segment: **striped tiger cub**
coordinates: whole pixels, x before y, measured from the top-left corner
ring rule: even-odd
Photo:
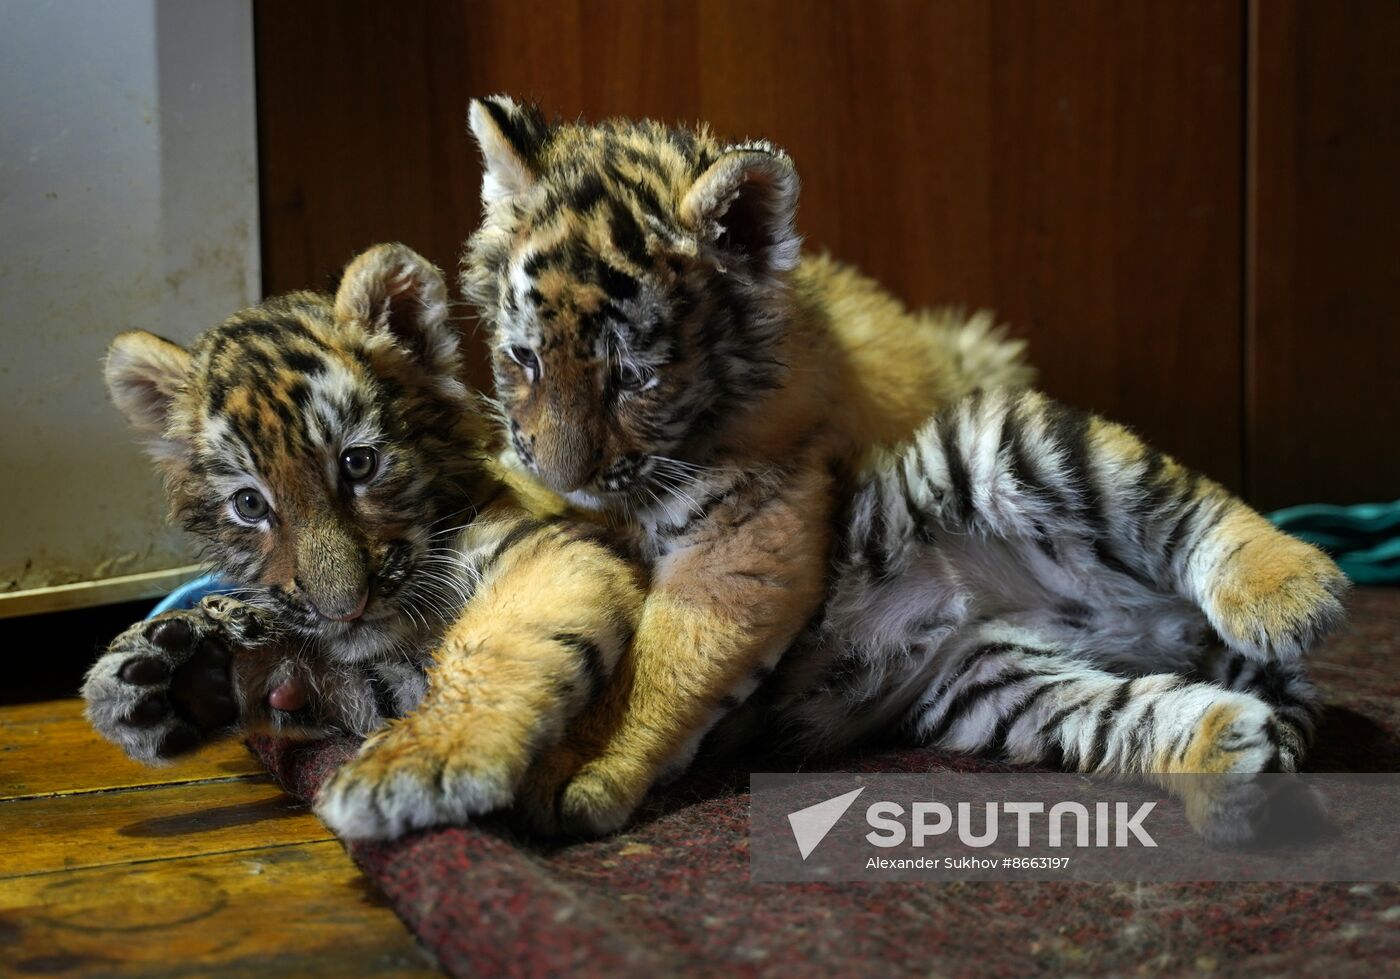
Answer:
[[[799,183],[790,158],[768,143],[722,144],[709,133],[640,122],[549,124],[537,109],[500,97],[473,102],[469,120],[484,157],[483,221],[463,257],[462,284],[488,327],[508,465],[607,520],[653,575],[632,647],[627,696],[584,715],[608,738],[579,747],[555,814],[571,830],[615,830],[662,773],[684,766],[714,725],[741,730],[742,705],[776,669],[758,704],[800,743],[830,747],[900,726],[925,743],[1049,762],[1057,756],[1077,769],[1144,773],[1292,768],[1309,732],[1315,700],[1297,658],[1339,620],[1345,581],[1327,557],[1275,531],[1240,502],[1141,444],[1124,429],[1026,395],[974,393],[1019,387],[1029,377],[1015,350],[988,334],[909,314],[874,284],[831,261],[801,257],[794,222]],[[908,449],[880,453],[861,470],[870,446],[908,442]],[[1197,805],[1201,825],[1214,823],[1209,802]],[[959,336],[972,357],[951,356]]]
[[[772,679],[716,732],[730,742],[776,732],[805,754],[897,733],[921,745],[1082,772],[1156,777],[1185,798],[1191,822],[1213,839],[1240,840],[1250,837],[1262,790],[1248,779],[1176,779],[1177,775],[1294,772],[1312,737],[1320,702],[1301,659],[1342,621],[1347,580],[1325,554],[1281,532],[1224,489],[1147,446],[1122,426],[1067,408],[1031,391],[976,394],[937,415],[901,448],[875,451],[844,509],[826,602]]]
[[[1030,378],[1019,344],[1006,341],[985,318],[909,313],[875,283],[825,258],[802,258],[794,225],[799,180],[789,156],[767,143],[724,144],[705,130],[676,129],[645,121],[550,125],[536,109],[496,96],[472,103],[469,122],[483,154],[483,219],[463,258],[462,283],[489,332],[499,415],[506,434],[505,464],[612,524],[620,541],[651,569],[651,582],[633,644],[625,709],[610,719],[595,711],[595,728],[611,730],[603,744],[581,746],[558,806],[561,823],[575,831],[606,832],[621,826],[658,776],[684,766],[714,723],[771,671],[820,605],[826,584],[832,520],[865,446],[906,438],[931,411],[981,387],[1018,386]]]
[[[683,766],[706,731],[716,743],[752,743],[756,717],[767,744],[779,736],[807,751],[894,733],[949,748],[1077,769],[1167,776],[1294,767],[1310,734],[1316,700],[1299,658],[1339,620],[1345,582],[1332,563],[1119,428],[1028,393],[967,393],[998,388],[995,365],[979,383],[971,359],[920,372],[822,309],[861,307],[745,260],[771,253],[728,230],[678,265],[699,321],[667,319],[653,300],[652,349],[683,352],[631,377],[612,340],[589,373],[585,337],[618,333],[615,313],[583,324],[617,253],[562,239],[568,268],[507,269],[498,279],[537,311],[517,322],[497,311],[492,328],[535,339],[529,357],[494,342],[498,374],[522,368],[496,408],[511,445],[497,467],[482,418],[459,381],[444,289],[435,269],[400,246],[380,246],[351,265],[336,300],[300,293],[241,313],[187,352],[143,333],[119,338],[107,363],[115,401],[153,440],[177,518],[205,538],[218,564],[245,584],[233,599],[141,625],[121,637],[91,671],[88,712],[100,730],[141,758],[160,758],[239,724],[379,730],[322,792],[319,809],[349,836],[384,837],[514,804],[541,828],[599,832],[621,823],[660,772]],[[1203,831],[1227,839],[1248,835],[1250,782],[1209,783],[1187,799]],[[557,480],[547,459],[583,449],[596,461],[592,485],[568,491],[574,503],[601,510],[606,534],[515,471]],[[301,675],[314,692],[302,712],[279,711],[271,694],[287,675]],[[562,412],[549,376],[602,387]],[[492,192],[492,125],[473,108]],[[535,161],[525,192],[562,195]],[[913,407],[921,398],[946,408],[920,425]],[[908,429],[901,449],[860,448]],[[555,427],[572,418],[607,444]],[[669,424],[690,418],[673,444],[659,440]],[[632,554],[653,576],[644,599]],[[525,202],[502,203],[506,216],[529,215]]]
[[[320,810],[332,825],[351,835],[388,835],[509,805],[535,758],[597,694],[626,649],[640,610],[642,576],[587,523],[559,520],[559,503],[519,484],[496,464],[484,414],[459,378],[462,368],[444,280],[428,262],[400,245],[373,248],[350,263],[336,297],[298,292],[245,309],[186,349],[141,330],[123,333],[111,345],[104,372],[114,402],[146,438],[165,483],[174,519],[200,539],[213,566],[240,587],[191,611],[168,613],[123,632],[91,668],[84,685],[88,716],[98,730],[136,759],[156,763],[236,730],[259,729],[300,736],[377,732],[361,758],[323,794]],[[286,703],[278,694],[292,680],[306,689],[306,703]]]

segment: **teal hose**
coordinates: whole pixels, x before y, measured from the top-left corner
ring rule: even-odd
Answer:
[[[1321,504],[1307,504],[1276,511],[1268,518],[1282,530],[1316,545],[1329,553],[1354,583],[1365,585],[1400,584],[1400,500],[1390,503],[1375,503],[1344,506]]]

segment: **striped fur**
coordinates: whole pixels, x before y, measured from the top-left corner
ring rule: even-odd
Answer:
[[[476,104],[472,118],[487,161],[484,229],[473,239],[463,278],[491,327],[509,472],[497,471],[484,452],[478,417],[467,400],[428,423],[450,460],[433,451],[414,461],[414,473],[434,483],[417,504],[467,524],[441,544],[411,547],[413,537],[376,514],[393,500],[343,508],[339,531],[365,539],[354,549],[214,529],[255,600],[325,652],[319,663],[381,663],[397,645],[422,661],[430,649],[430,687],[420,708],[367,741],[361,756],[328,785],[320,806],[332,825],[352,836],[384,836],[518,802],[539,826],[602,832],[623,822],[655,779],[686,763],[716,721],[715,742],[744,736],[755,715],[806,751],[900,730],[923,743],[1082,770],[1164,775],[1291,768],[1307,741],[1317,700],[1298,662],[1338,619],[1344,581],[1325,557],[1275,531],[1238,501],[1141,444],[1122,428],[1066,410],[1035,395],[965,395],[1025,378],[1016,352],[971,324],[910,317],[866,280],[823,260],[798,260],[790,221],[796,188],[789,161],[767,145],[720,148],[706,133],[678,134],[649,124],[561,128],[502,100]],[[414,368],[376,401],[400,407],[457,398],[455,348],[425,262],[403,251],[373,252],[318,321],[340,344],[383,336],[397,354],[356,378],[363,390],[382,387],[382,370]],[[191,400],[188,367],[166,346],[115,348],[108,380],[137,421],[156,414],[157,450],[176,474],[171,492],[218,504],[227,518],[228,484],[201,483],[189,466],[180,406]],[[376,581],[397,533],[409,536],[401,588],[422,588],[445,573],[461,607],[444,600],[423,625],[402,600],[369,639],[349,640],[364,624],[327,623],[319,602],[356,597],[345,556],[367,555],[361,575]],[[284,437],[278,371],[262,371],[240,389],[253,407],[251,440],[295,448],[276,472],[326,472],[328,446]],[[133,648],[114,649],[92,714],[129,731],[134,686],[117,683]],[[1249,792],[1222,797],[1208,789],[1189,796],[1194,819],[1222,837],[1237,833]],[[510,474],[523,470],[613,525],[608,546],[577,520],[552,520],[562,503]],[[318,593],[279,576],[300,560],[327,573]],[[653,580],[644,604],[620,552],[646,559]],[[325,498],[287,523],[326,534]],[[404,425],[385,445],[406,454],[425,433]],[[909,439],[904,448],[877,453],[857,476],[866,445]]]
[[[1324,554],[1280,532],[1224,489],[1151,449],[1122,427],[1067,408],[1034,393],[1003,392],[969,398],[929,423],[902,449],[877,452],[847,507],[827,604],[759,697],[726,721],[729,740],[756,721],[804,751],[829,749],[897,731],[921,744],[1020,762],[1061,765],[1076,771],[1152,776],[1293,771],[1311,738],[1319,701],[1300,658],[1341,622],[1347,581]],[[1186,792],[1192,820],[1207,834],[1228,840],[1246,836],[1258,788],[1248,781],[1167,781],[1169,789]]]
[[[257,728],[306,735],[332,730],[377,731],[362,754],[325,787],[319,807],[331,825],[351,835],[384,835],[496,808],[512,799],[532,762],[599,693],[625,651],[641,606],[637,570],[587,523],[560,521],[558,503],[518,484],[496,464],[474,396],[458,381],[461,367],[439,272],[409,249],[388,244],[370,250],[350,264],[336,298],[301,292],[252,307],[201,337],[190,351],[141,331],[123,334],[112,345],[105,374],[115,401],[150,442],[178,520],[203,541],[210,564],[239,584],[234,596],[132,627],[98,660],[84,685],[89,715],[99,730],[140,760],[156,761],[235,730]],[[268,694],[293,677],[309,688],[309,704],[295,712],[273,709]],[[266,504],[255,520],[240,504],[251,490]],[[363,468],[347,451],[373,448],[376,464]],[[388,720],[421,701],[418,711]]]
[[[577,506],[602,513],[628,547],[651,565],[652,581],[633,646],[631,684],[622,716],[596,723],[614,733],[584,764],[562,795],[558,817],[568,829],[600,833],[621,826],[649,786],[665,772],[684,765],[714,722],[752,691],[754,673],[771,669],[822,600],[832,514],[865,446],[907,437],[932,410],[982,386],[1025,383],[1029,376],[1018,344],[1008,343],[983,318],[910,314],[874,283],[827,259],[801,257],[794,224],[799,181],[790,158],[767,142],[722,143],[707,131],[616,120],[596,125],[547,123],[538,110],[498,97],[473,103],[470,120],[484,157],[483,220],[463,258],[462,283],[489,330],[507,464],[538,479]]]
[[[537,111],[500,97],[473,104],[472,125],[485,157],[484,220],[464,259],[463,283],[489,326],[510,462],[581,505],[602,510],[655,566],[634,649],[627,709],[561,796],[565,825],[572,798],[612,817],[583,827],[595,831],[617,827],[656,777],[684,765],[708,730],[726,714],[717,742],[749,716],[780,720],[796,745],[812,751],[900,729],[924,743],[1094,771],[1153,774],[1293,768],[1310,735],[1317,699],[1297,660],[1340,620],[1344,579],[1323,555],[1279,533],[1238,501],[1113,425],[1028,394],[969,395],[1018,387],[1027,377],[992,337],[965,360],[870,283],[827,261],[801,259],[793,223],[798,181],[789,158],[766,142],[723,146],[708,133],[619,120],[598,125],[548,125]],[[1239,833],[1238,800],[1193,799],[1197,823],[1213,834]],[[878,453],[857,480],[848,479],[869,446],[913,439],[905,450]],[[787,638],[793,643],[764,696],[737,712],[779,662]],[[828,565],[828,528],[844,506],[844,529]]]

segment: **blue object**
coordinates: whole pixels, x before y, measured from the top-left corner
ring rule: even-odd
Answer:
[[[227,593],[236,587],[233,583],[216,575],[205,575],[185,583],[160,601],[147,616],[147,619],[168,611],[193,609],[206,595]]]

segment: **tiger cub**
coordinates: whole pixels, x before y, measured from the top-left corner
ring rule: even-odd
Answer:
[[[865,446],[906,438],[931,411],[979,388],[1019,385],[1030,378],[1019,349],[978,322],[957,330],[951,317],[912,316],[872,282],[827,259],[802,258],[793,224],[799,181],[789,158],[765,142],[726,146],[703,130],[670,129],[651,122],[550,126],[536,109],[497,97],[472,103],[469,123],[484,155],[483,220],[463,259],[462,282],[489,331],[499,409],[508,434],[505,463],[609,521],[653,575],[633,647],[634,674],[623,710],[601,749],[579,748],[578,769],[559,800],[563,820],[596,833],[617,828],[663,771],[682,767],[724,709],[747,696],[797,636],[823,598],[833,515]]]
[[[902,446],[874,451],[843,510],[824,605],[760,691],[722,721],[716,736],[731,744],[777,739],[803,755],[846,747],[874,737],[1080,772],[1146,777],[1183,796],[1191,822],[1211,839],[1248,840],[1268,798],[1252,774],[1295,771],[1313,736],[1320,700],[1301,659],[1342,621],[1347,580],[1326,555],[1278,530],[1220,487],[1146,445],[1120,425],[1068,408],[1031,391],[977,394],[939,413]],[[1218,774],[1241,776],[1233,779],[1183,778]]]
[[[551,744],[612,673],[629,641],[640,610],[642,575],[588,524],[560,520],[558,500],[535,494],[497,466],[485,417],[465,385],[443,277],[426,260],[400,245],[373,247],[350,264],[335,297],[299,292],[250,307],[201,337],[189,350],[140,330],[122,334],[112,343],[104,371],[113,401],[148,439],[176,520],[200,538],[216,570],[239,584],[233,594],[132,627],[93,665],[84,685],[88,714],[97,729],[137,759],[156,762],[238,729],[258,728],[307,735],[333,730],[366,733],[417,706],[386,731],[415,745],[410,758],[385,743],[358,760],[358,779],[323,794],[320,810],[330,823],[350,835],[394,834],[508,805],[537,754]],[[307,686],[310,702],[283,710],[274,693],[291,678]]]
[[[600,833],[619,827],[662,772],[684,765],[715,722],[747,699],[793,643],[790,715],[817,741],[846,742],[857,718],[878,728],[915,702],[926,720],[911,723],[922,741],[984,746],[962,717],[974,705],[978,721],[1015,693],[1029,701],[1005,733],[1031,744],[1065,746],[1061,729],[1091,730],[1093,743],[1065,753],[1077,768],[1129,771],[1216,765],[1236,715],[1272,731],[1273,713],[1261,703],[1203,714],[1194,707],[1216,704],[1215,688],[1165,680],[1119,685],[1067,671],[1032,700],[1032,667],[1008,665],[1044,645],[1084,666],[1177,670],[1198,643],[1170,630],[1187,622],[1209,627],[1254,662],[1291,661],[1338,620],[1344,579],[1321,553],[1279,534],[1249,509],[1107,423],[1052,408],[1036,398],[964,403],[952,420],[917,429],[929,415],[980,388],[1015,387],[1027,377],[1016,352],[982,336],[979,371],[959,371],[936,324],[907,314],[872,283],[829,261],[801,257],[794,222],[799,180],[788,156],[766,143],[722,144],[709,133],[646,123],[548,124],[538,110],[498,97],[472,103],[469,121],[484,157],[483,223],[467,244],[461,281],[488,328],[508,464],[608,520],[653,573],[632,647],[630,685],[594,744],[581,745],[557,808],[565,825]],[[869,447],[917,436],[904,457],[880,455],[856,502],[893,480],[902,495],[846,528],[889,553],[876,574],[856,574],[844,552],[827,593],[832,527]],[[1159,723],[1175,725],[1182,759],[1108,752],[1115,719],[1173,688]],[[822,681],[801,666],[849,647],[869,655],[836,659],[880,710],[823,714]],[[1058,616],[1086,624],[1074,632],[1025,630]],[[1003,562],[1026,573],[1001,575]]]

